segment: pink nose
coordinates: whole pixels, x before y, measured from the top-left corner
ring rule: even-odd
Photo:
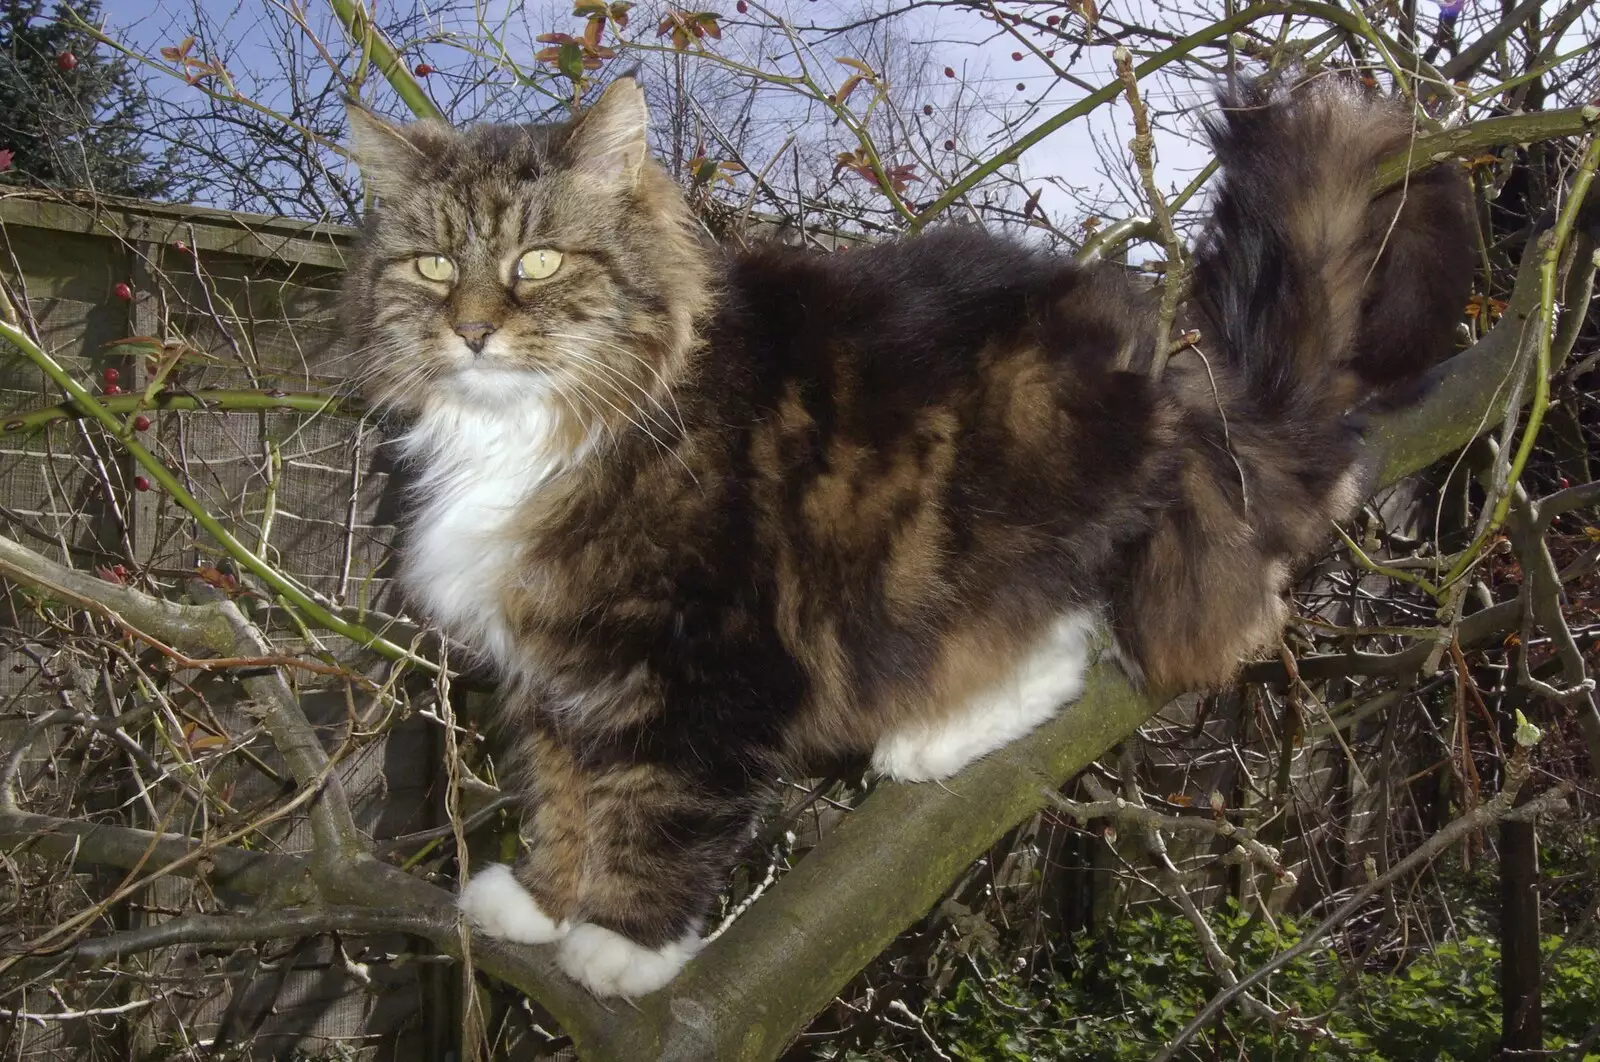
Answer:
[[[495,326],[488,322],[463,322],[455,325],[454,330],[466,343],[474,353],[480,353],[487,339],[495,330]]]

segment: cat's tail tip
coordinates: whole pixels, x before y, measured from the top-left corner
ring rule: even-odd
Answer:
[[[1418,133],[1406,108],[1350,79],[1326,75],[1295,83],[1279,78],[1240,83],[1221,92],[1220,108],[1205,124],[1221,168],[1211,221],[1195,252],[1194,290],[1201,332],[1211,331],[1257,402],[1269,406],[1316,404],[1346,408],[1370,393],[1417,377],[1448,352],[1469,293],[1475,229],[1465,169],[1451,160],[1416,173],[1395,186],[1378,192],[1374,186],[1380,162],[1415,149]]]

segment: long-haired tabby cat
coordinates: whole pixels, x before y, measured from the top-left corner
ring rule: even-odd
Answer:
[[[1412,127],[1399,107],[1327,78],[1295,89],[1246,87],[1227,97],[1209,132],[1222,166],[1211,222],[1194,253],[1193,299],[1180,325],[1199,332],[1156,379],[1150,371],[1157,309],[1115,266],[1089,267],[964,226],[833,256],[781,246],[722,252],[703,242],[675,184],[646,156],[646,103],[633,81],[617,81],[575,122],[542,126],[392,126],[354,111],[355,152],[379,201],[348,283],[349,323],[372,398],[409,421],[400,446],[416,470],[416,513],[402,557],[403,586],[431,618],[497,669],[511,774],[527,796],[524,856],[473,875],[459,902],[482,931],[517,942],[558,942],[560,965],[596,993],[632,996],[659,988],[695,953],[707,914],[779,772],[824,757],[868,753],[878,773],[900,780],[939,779],[1036,727],[1079,693],[1101,623],[1134,680],[1161,692],[1224,682],[1243,656],[1278,637],[1288,572],[1351,507],[1358,434],[1347,413],[1371,391],[1412,378],[1445,352],[1468,289],[1471,221],[1460,167],[1437,167],[1387,195],[1370,193],[1376,160],[1405,147]]]

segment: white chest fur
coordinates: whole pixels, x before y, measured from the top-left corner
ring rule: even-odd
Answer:
[[[499,389],[478,383],[469,394],[447,393],[431,398],[415,425],[399,443],[420,471],[414,490],[418,501],[402,558],[400,577],[413,602],[451,636],[493,661],[504,672],[514,667],[513,639],[502,609],[503,587],[516,576],[518,547],[514,519],[520,507],[570,456],[556,442],[556,420],[548,399],[519,375]]]

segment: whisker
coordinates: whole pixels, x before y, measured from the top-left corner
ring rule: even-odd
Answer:
[[[591,337],[582,337],[574,334],[560,333],[548,333],[553,338],[562,338],[598,344],[617,351],[632,359],[653,375],[673,405],[676,416],[675,422],[681,431],[687,431],[672,388],[659,370],[634,351],[622,344],[613,341]],[[661,403],[652,396],[659,407]],[[666,414],[664,406],[661,411]]]
[[[664,452],[673,457],[684,469],[698,486],[698,478],[675,447],[667,446],[645,423],[631,416],[625,411],[610,401],[602,392],[587,381],[584,381],[588,392],[610,407],[631,424],[642,432]],[[618,397],[630,403],[643,418],[648,416],[645,411],[625,395],[619,393]],[[585,362],[581,359],[575,359],[570,368],[583,368]],[[583,379],[574,372],[572,379],[577,382]]]
[[[658,422],[654,414],[649,414],[635,402],[628,400],[654,423],[658,423],[660,427],[673,429],[680,435],[687,434],[687,430],[681,419],[681,415],[675,418],[651,392],[619,369],[591,356],[570,348],[562,348],[563,355],[576,359],[594,367],[603,370],[637,390],[652,402],[661,413],[661,420]]]
[[[548,378],[552,387],[568,406],[574,417],[581,422],[585,418],[580,414],[573,401],[574,397],[582,401],[593,417],[604,429],[611,442],[611,446],[615,448],[617,444],[616,436],[610,424],[583,392],[582,383],[563,371],[558,369],[549,374]],[[571,388],[570,392],[561,386],[560,380],[564,380]]]

